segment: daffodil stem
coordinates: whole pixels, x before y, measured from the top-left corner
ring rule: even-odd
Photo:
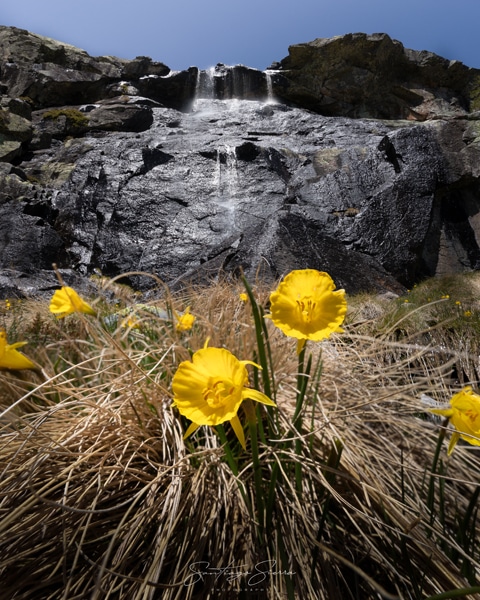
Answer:
[[[221,442],[224,447],[227,461],[234,475],[237,476],[239,471],[237,462],[234,457],[229,443],[227,439],[223,425],[217,425],[216,430],[220,438]]]
[[[265,517],[266,529],[267,531],[271,529],[272,525],[272,519],[276,487],[277,481],[280,473],[280,469],[277,461],[273,465],[271,476],[270,475],[269,490],[266,505],[266,519]]]
[[[302,491],[302,463],[300,459],[302,452],[302,444],[303,406],[308,384],[312,361],[312,354],[309,357],[305,368],[305,355],[307,343],[305,341],[298,355],[298,365],[297,384],[296,405],[293,420],[293,433],[295,437],[295,453],[297,457],[295,464],[295,478],[297,493],[300,498]]]
[[[434,511],[435,503],[435,482],[436,478],[435,475],[440,472],[437,469],[440,456],[441,449],[446,433],[446,427],[448,423],[448,419],[446,419],[443,427],[439,433],[437,444],[432,464],[431,474],[429,484],[427,499],[427,506],[430,511],[430,524],[433,524],[435,517]]]
[[[333,443],[333,447],[328,458],[324,472],[325,479],[328,484],[333,486],[338,468],[340,464],[343,447],[341,440],[335,439]],[[323,503],[321,515],[317,532],[316,541],[320,544],[324,532],[324,528],[329,511],[332,498],[332,494],[328,487],[325,486],[325,499]],[[312,556],[311,574],[315,572],[317,565],[319,550],[319,546],[316,544]]]
[[[315,367],[312,379],[315,387],[314,388],[311,395],[312,399],[312,408],[310,426],[310,431],[313,432],[315,425],[315,418],[316,408],[318,404],[319,392],[319,388],[322,371],[323,367],[322,358],[322,354],[321,350],[320,350],[316,366]],[[310,450],[312,450],[313,444],[313,436],[310,436],[310,443],[309,441]]]
[[[303,406],[308,384],[312,361],[312,355],[310,355],[305,369],[305,354],[307,345],[305,342],[298,356],[297,392],[296,395],[296,405],[293,420],[293,426],[299,434],[301,434],[302,424],[302,414]]]
[[[262,473],[259,455],[259,448],[257,430],[257,425],[255,411],[252,401],[247,399],[244,403],[244,409],[246,413],[249,429],[251,444],[252,460],[254,475],[255,496],[256,500],[257,519],[259,527],[259,537],[262,539],[265,526],[265,509],[263,493]]]
[[[227,462],[237,480],[239,489],[243,499],[250,513],[252,513],[252,509],[251,505],[250,500],[246,491],[243,483],[238,477],[239,472],[238,465],[226,436],[224,426],[220,424],[216,426],[216,430],[219,436],[221,442],[224,448]]]
[[[273,377],[273,369],[269,368],[271,365],[271,356],[269,346],[268,335],[263,316],[254,296],[253,292],[245,277],[241,277],[250,301],[254,321],[258,353],[258,358],[262,371],[262,375],[264,391],[267,396],[274,399],[272,392],[274,388]],[[267,357],[267,352],[266,348],[268,348],[268,358],[270,358],[270,366]]]

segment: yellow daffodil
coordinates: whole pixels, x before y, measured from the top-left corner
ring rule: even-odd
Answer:
[[[206,347],[193,354],[191,361],[185,361],[180,364],[173,378],[172,385],[174,400],[174,404],[182,415],[192,421],[185,434],[184,439],[193,433],[199,426],[217,426],[229,420],[241,445],[245,448],[245,439],[243,429],[237,414],[241,404],[246,398],[272,406],[276,404],[260,391],[247,387],[248,381],[247,364],[258,365],[248,360],[239,361],[231,352],[222,348]]]
[[[138,329],[140,328],[140,324],[137,318],[134,314],[132,314],[122,320],[121,324],[120,324],[122,328]]]
[[[239,298],[243,303],[247,303],[248,301],[248,297],[247,293],[241,293],[239,294]]]
[[[58,317],[56,318],[63,318],[66,316],[75,312],[80,312],[96,316],[96,312],[88,303],[83,300],[73,288],[66,286],[64,286],[55,292],[50,303],[50,311]]]
[[[452,435],[448,450],[448,455],[451,454],[460,437],[472,445],[480,446],[480,396],[474,392],[469,385],[457,393],[450,399],[450,408],[442,408],[430,409],[431,412],[448,417],[455,430]]]
[[[347,309],[346,295],[343,289],[335,291],[335,285],[331,277],[326,273],[311,269],[295,270],[289,273],[270,296],[271,308],[271,318],[274,324],[288,336],[298,339],[297,351],[299,354],[307,339],[317,341],[328,338],[333,332],[343,332],[341,328]]]
[[[27,342],[18,342],[11,345],[7,343],[6,333],[4,330],[0,330],[0,369],[7,370],[16,370],[31,369],[38,370],[38,367],[29,359],[23,354],[16,349],[27,344]]]
[[[195,321],[196,317],[190,313],[190,307],[187,307],[183,314],[177,314],[177,321],[176,330],[180,332],[188,331],[192,328]]]

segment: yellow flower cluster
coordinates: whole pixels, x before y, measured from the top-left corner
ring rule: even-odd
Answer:
[[[239,360],[226,349],[205,347],[194,353],[191,360],[182,362],[175,373],[172,384],[174,404],[182,415],[192,421],[184,436],[185,439],[201,426],[217,426],[229,420],[241,445],[245,448],[244,432],[237,413],[244,399],[250,399],[271,406],[276,406],[274,402],[263,393],[248,386],[247,364],[259,366],[248,360]],[[340,332],[347,308],[344,290],[335,291],[335,285],[328,274],[311,269],[291,271],[270,296],[272,322],[287,335],[298,340],[297,349],[299,353],[307,340],[319,341],[328,338],[333,332]],[[244,302],[249,298],[242,293],[239,298]]]
[[[89,304],[84,301],[72,288],[64,286],[55,292],[51,300],[50,307],[50,311],[58,317],[56,318],[62,318],[74,312],[81,312],[92,315],[96,315],[96,313]],[[16,349],[22,347],[28,343],[24,341],[8,345],[6,331],[0,328],[0,369],[7,370],[21,370],[28,369],[39,370],[38,366],[22,353]],[[7,299],[5,303],[6,310],[10,310],[11,306],[11,302]]]
[[[252,361],[237,359],[228,349],[209,347],[207,342],[204,347],[193,354],[191,359],[180,364],[172,380],[173,404],[191,423],[184,435],[185,439],[201,426],[217,426],[229,421],[241,445],[245,449],[245,438],[243,428],[238,416],[239,407],[246,398],[270,406],[275,406],[274,402],[262,392],[249,386],[247,365],[262,368]],[[291,271],[270,295],[270,313],[267,318],[286,335],[297,340],[297,354],[302,351],[307,340],[320,341],[328,338],[334,333],[343,331],[342,326],[347,310],[347,303],[344,289],[336,290],[332,278],[326,273],[311,269]],[[460,438],[473,445],[480,446],[480,396],[467,386],[453,396],[447,408],[430,408],[431,412],[447,417],[454,428],[448,450],[450,455]],[[71,287],[63,286],[54,293],[50,303],[50,311],[59,319],[74,313],[82,313],[96,317],[96,311]],[[0,369],[7,370],[40,369],[35,363],[19,351],[27,342],[8,343],[5,329],[0,329]],[[174,313],[178,332],[190,331],[196,319],[188,306],[183,313]],[[132,328],[139,326],[134,313],[128,315],[121,325]],[[244,303],[248,302],[248,295],[242,292],[238,297]],[[166,312],[145,306],[148,310],[162,315]],[[11,302],[7,298],[4,309],[11,310]],[[470,317],[473,313],[466,309],[463,316]],[[461,302],[456,300],[455,305],[461,309]],[[445,294],[442,299],[450,299]]]
[[[49,307],[50,312],[60,319],[65,317],[74,313],[82,313],[93,316],[97,315],[96,311],[72,288],[68,286],[62,286],[60,289],[56,290],[51,299]],[[24,355],[16,349],[23,346],[28,342],[18,342],[14,344],[8,344],[5,330],[0,330],[0,369],[16,370],[29,369],[34,369],[38,370],[38,367]],[[175,313],[177,321],[176,328],[179,332],[187,331],[191,329],[196,319],[196,317],[190,313],[190,306],[185,311],[179,314]],[[121,325],[138,329],[139,325],[134,313],[122,321]],[[7,299],[5,302],[5,310],[11,310],[11,302]]]

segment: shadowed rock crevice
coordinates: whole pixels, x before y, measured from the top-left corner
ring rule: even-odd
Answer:
[[[423,264],[420,275],[427,277],[480,268],[480,238],[479,234],[480,212],[480,180],[468,177],[450,186],[440,188],[436,193],[431,222],[425,246],[422,255]]]
[[[143,166],[137,171],[136,175],[143,175],[147,173],[156,167],[165,164],[174,159],[173,155],[164,152],[158,147],[154,148],[142,148],[142,154]]]

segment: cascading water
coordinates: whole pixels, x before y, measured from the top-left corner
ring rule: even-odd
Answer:
[[[273,91],[273,86],[272,75],[277,71],[275,71],[268,69],[264,71],[266,81],[267,93],[267,102],[268,104],[272,104],[276,103],[276,102]]]
[[[249,68],[242,65],[231,66],[220,64],[205,70],[198,70],[195,92],[195,101],[199,99],[222,100],[251,100],[264,101],[266,96],[273,98],[272,81],[267,72],[263,72],[258,70]]]
[[[214,79],[215,67],[211,67],[206,70],[198,70],[197,77],[195,93],[195,100],[200,98],[205,99],[213,99],[215,96],[215,90],[214,88],[215,84]]]
[[[263,71],[247,68],[242,65],[232,66],[218,64],[206,70],[198,70],[193,106],[189,123],[201,136],[203,131],[208,131],[210,136],[217,128],[217,122],[221,121],[219,115],[229,114],[232,121],[236,121],[241,111],[259,111],[265,103],[275,104],[273,89],[272,71]],[[242,159],[238,162],[236,149],[245,144],[245,132],[238,132],[234,138],[226,139],[223,130],[218,130],[218,145],[203,152],[213,167],[213,173],[205,174],[208,179],[207,192],[214,208],[209,225],[216,232],[222,231],[228,239],[236,236],[241,225],[243,207],[247,199],[242,192],[241,174],[245,165]],[[238,165],[242,165],[241,172]]]
[[[217,148],[217,155],[214,179],[214,184],[217,191],[216,196],[216,203],[219,209],[219,214],[223,215],[226,233],[231,234],[235,229],[235,213],[236,203],[240,187],[238,174],[236,150],[234,146],[225,145],[223,148]]]

